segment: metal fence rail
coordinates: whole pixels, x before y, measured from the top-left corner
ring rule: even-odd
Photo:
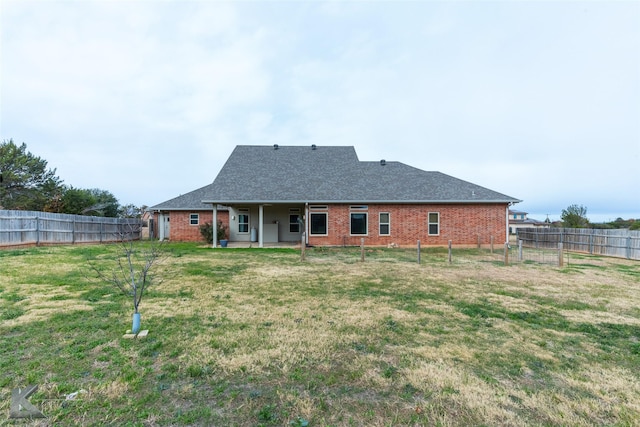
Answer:
[[[141,221],[137,219],[96,217],[29,211],[0,210],[0,247],[25,245],[91,243],[108,242],[121,240],[125,235],[127,239],[139,240],[141,236]]]
[[[524,246],[541,249],[548,248],[557,248],[559,243],[563,244],[564,250],[591,254],[624,258],[636,260],[640,260],[640,231],[634,231],[619,229],[587,229],[553,228],[543,229],[533,228],[517,229],[517,238],[523,241]]]

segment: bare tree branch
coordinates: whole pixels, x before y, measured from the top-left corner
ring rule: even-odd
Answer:
[[[165,242],[155,241],[147,243],[134,241],[135,236],[139,236],[139,222],[124,225],[118,232],[117,237],[118,253],[115,267],[107,273],[93,260],[89,260],[89,266],[99,280],[114,286],[124,294],[132,299],[134,313],[138,313],[140,303],[147,288],[151,283],[152,276],[150,272],[153,266],[160,261]]]

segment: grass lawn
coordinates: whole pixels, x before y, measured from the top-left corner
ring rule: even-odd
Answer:
[[[212,249],[193,244],[169,244],[167,257],[152,270],[163,281],[150,288],[141,304],[142,328],[151,330],[147,339],[131,340],[121,337],[131,326],[132,302],[114,288],[90,278],[87,257],[104,266],[113,263],[116,245],[36,248],[0,251],[0,425],[26,425],[8,418],[12,389],[36,383],[40,389],[28,399],[49,418],[28,425],[159,425],[246,426],[563,425],[640,425],[640,262],[575,255],[565,268],[530,263],[502,265],[473,250],[458,251],[451,265],[445,249],[424,249],[421,264],[415,263],[415,251],[400,249],[368,249],[365,263],[360,262],[360,249],[309,249],[303,263],[298,252],[290,249]],[[79,391],[73,400],[65,397]]]

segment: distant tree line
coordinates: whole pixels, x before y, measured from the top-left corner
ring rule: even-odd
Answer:
[[[600,223],[590,223],[587,217],[587,208],[581,205],[573,204],[562,210],[561,219],[561,226],[568,228],[587,228],[610,229],[621,229],[640,230],[640,219],[629,219],[625,220],[619,217],[615,221]]]
[[[608,222],[600,223],[595,223],[591,224],[591,228],[608,229],[621,229],[640,230],[640,219],[628,219],[626,220],[619,217],[616,220]]]
[[[61,179],[56,176],[56,169],[50,169],[46,160],[29,152],[25,143],[18,145],[10,139],[0,143],[0,209],[15,210],[25,210],[107,217],[140,218],[146,206],[138,207],[132,204],[121,206],[114,195],[106,190],[93,188],[89,189],[77,188],[70,185],[65,185]]]

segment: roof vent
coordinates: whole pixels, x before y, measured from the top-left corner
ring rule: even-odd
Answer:
[[[316,144],[312,144],[311,147],[312,150],[316,150],[317,146],[316,148]]]
[[[274,150],[278,150],[279,147],[278,144],[274,144],[273,146]]]
[[[386,164],[386,160],[382,159],[381,161],[380,159],[380,164],[381,166],[385,166]]]

